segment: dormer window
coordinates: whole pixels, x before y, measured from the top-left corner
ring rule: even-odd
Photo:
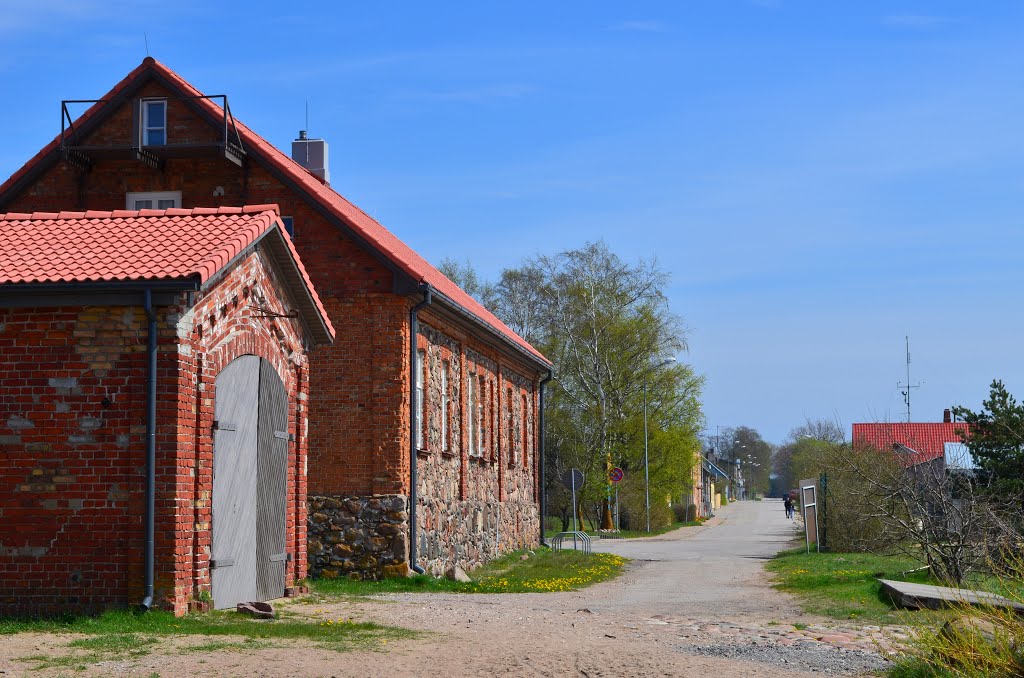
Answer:
[[[166,123],[167,103],[165,99],[148,99],[141,102],[142,116],[141,136],[142,135],[142,146],[161,146],[167,144]]]

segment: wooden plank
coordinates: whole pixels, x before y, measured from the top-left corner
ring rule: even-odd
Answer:
[[[216,378],[215,417],[217,421],[234,423],[234,428],[222,426],[214,432],[214,468],[212,510],[212,559],[218,567],[211,567],[211,581],[214,607],[218,609],[233,608],[239,602],[253,601],[256,596],[256,521],[255,517],[257,461],[256,457],[259,373],[260,358],[246,354],[234,360]]]
[[[259,415],[257,449],[256,573],[257,600],[264,601],[284,596],[286,570],[286,537],[288,461],[288,399],[285,387],[277,373],[268,361],[262,359],[260,369],[259,394]]]
[[[936,586],[916,583],[879,579],[882,588],[897,605],[911,609],[936,609],[966,605],[981,606],[991,606],[1003,609],[1012,609],[1024,614],[1024,605],[995,594],[965,589]]]

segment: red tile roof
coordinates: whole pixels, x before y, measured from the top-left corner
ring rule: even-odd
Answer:
[[[307,290],[302,294],[315,308],[326,331],[333,338],[334,330],[290,239],[283,229],[276,204],[256,206],[130,211],[126,210],[21,214],[15,213],[0,214],[0,286],[11,284],[152,281],[192,281],[202,284],[222,269],[235,257],[270,231],[274,231],[291,256],[295,272]]]
[[[857,448],[873,447],[882,450],[892,450],[894,442],[910,449],[918,454],[912,458],[912,464],[943,457],[945,443],[957,443],[961,442],[958,432],[967,430],[967,424],[960,422],[954,423],[853,423],[853,445]]]
[[[545,365],[551,364],[541,353],[378,222],[326,185],[317,177],[236,119],[235,123],[247,153],[255,152],[293,181],[304,191],[350,228],[356,236],[380,253],[415,281],[430,285],[434,291],[449,300],[466,315],[472,318]],[[151,71],[160,76],[187,96],[202,97],[202,93],[169,68],[148,56],[144,61],[110,91],[103,99],[112,99],[131,84]],[[60,135],[0,186],[0,196],[36,164],[59,148]],[[211,100],[199,97],[195,103],[217,119],[223,119],[223,109]],[[74,123],[77,128],[103,108],[105,101],[93,105]]]

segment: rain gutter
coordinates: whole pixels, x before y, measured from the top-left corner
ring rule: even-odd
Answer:
[[[152,290],[147,287],[144,291],[144,307],[148,321],[148,341],[147,350],[148,366],[146,386],[146,459],[145,472],[146,476],[145,505],[144,598],[139,607],[144,611],[151,609],[154,597],[155,549],[155,476],[156,418],[157,342],[157,316],[152,303]]]
[[[545,529],[544,525],[546,512],[545,455],[545,411],[544,402],[545,384],[553,378],[553,372],[549,369],[546,377],[540,381],[539,386],[540,391],[539,396],[539,403],[540,415],[539,419],[540,435],[540,471],[539,475],[540,493],[540,544],[546,547],[550,547],[545,540]]]

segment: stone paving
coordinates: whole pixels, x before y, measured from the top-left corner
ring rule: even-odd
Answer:
[[[704,621],[666,615],[654,615],[645,622],[650,625],[671,625],[679,627],[679,637],[696,643],[718,638],[722,641],[753,645],[803,646],[818,645],[828,645],[838,649],[868,651],[885,655],[896,651],[909,637],[907,627],[893,625],[881,626],[834,626],[781,623],[759,623],[743,624],[714,621]]]

